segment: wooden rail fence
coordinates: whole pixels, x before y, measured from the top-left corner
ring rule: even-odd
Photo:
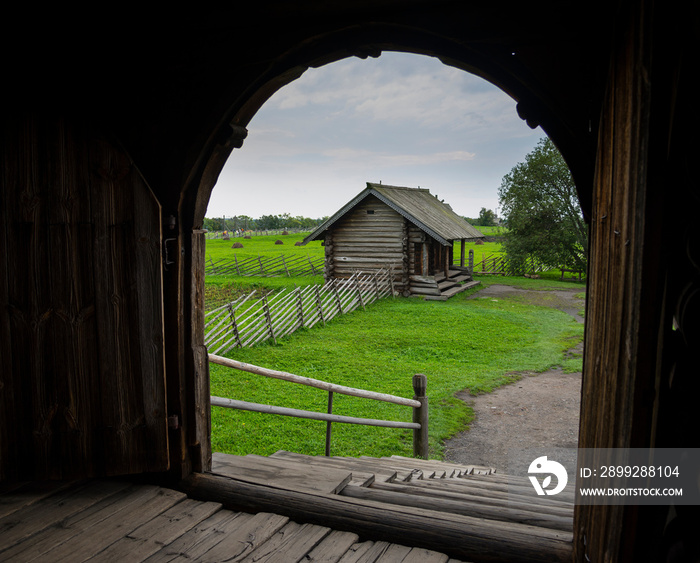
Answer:
[[[320,380],[300,376],[285,372],[265,368],[215,355],[209,354],[209,361],[226,367],[321,389],[328,392],[328,411],[324,413],[248,402],[214,396],[210,398],[212,407],[214,406],[301,418],[326,421],[326,436],[325,455],[329,457],[333,422],[395,428],[413,429],[413,447],[414,457],[428,458],[428,400],[426,396],[427,378],[422,374],[413,375],[414,398],[410,399],[402,397],[339,385]],[[407,422],[359,418],[332,414],[334,392],[342,394],[413,407],[413,422]]]
[[[234,301],[205,313],[205,343],[212,354],[221,354],[237,347],[248,347],[269,339],[274,341],[303,327],[309,328],[320,322],[325,323],[337,315],[347,313],[371,303],[381,298],[394,295],[393,278],[389,269],[370,273],[358,271],[348,280],[334,279],[322,286],[315,285],[258,296],[257,290]]]
[[[271,229],[249,230],[234,229],[226,231],[226,235],[223,231],[207,231],[204,238],[211,239],[216,239],[220,238],[224,239],[239,238],[258,236],[281,235],[296,234],[306,232],[310,232],[308,228],[304,229],[292,228],[287,229]]]
[[[528,258],[524,263],[520,262],[517,263],[503,254],[482,255],[482,261],[474,261],[473,272],[476,274],[511,275],[535,274],[551,268],[532,258]]]
[[[235,254],[233,258],[214,260],[210,257],[205,261],[205,273],[212,275],[230,274],[243,276],[273,277],[318,275],[323,273],[324,257],[313,258],[306,256],[286,256],[282,255],[278,257],[251,257],[239,259]]]

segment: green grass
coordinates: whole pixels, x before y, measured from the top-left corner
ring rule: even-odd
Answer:
[[[324,257],[324,250],[320,241],[313,241],[304,246],[295,246],[296,242],[302,241],[309,233],[296,233],[298,234],[251,236],[250,240],[242,237],[233,238],[227,241],[222,239],[206,239],[206,257],[214,260],[227,259],[233,259],[234,253],[240,260],[250,257],[255,257],[259,255],[263,257],[271,256],[273,257],[282,255],[289,256],[302,255],[300,256]],[[243,248],[232,249],[235,242],[241,243]],[[284,243],[280,245],[275,244],[278,239]]]
[[[297,256],[324,257],[324,250],[319,241],[312,242],[305,246],[295,246],[295,242],[303,240],[307,233],[301,234],[253,236],[249,239],[237,238],[226,241],[219,239],[207,239],[206,258],[211,258],[215,261],[222,259],[233,259],[234,253],[239,261],[259,256]],[[323,274],[314,276],[270,277],[258,277],[227,275],[206,275],[205,306],[209,309],[233,300],[240,295],[249,293],[254,289],[271,291],[324,283]],[[245,246],[241,249],[232,249],[233,242],[240,242]],[[282,240],[284,245],[276,245],[275,240]]]
[[[275,345],[267,344],[232,352],[230,357],[246,362],[340,384],[408,397],[412,396],[411,378],[414,373],[427,374],[430,405],[430,435],[431,457],[441,457],[443,440],[467,427],[472,415],[471,409],[454,394],[467,388],[473,393],[488,392],[517,378],[514,372],[527,371],[540,372],[561,364],[571,371],[580,370],[580,358],[566,358],[564,352],[582,339],[583,327],[566,314],[551,308],[530,305],[511,299],[466,299],[471,290],[444,302],[436,302],[401,298],[384,300],[362,310],[335,319],[326,326],[296,332]],[[279,416],[216,408],[212,410],[212,438],[214,451],[237,454],[255,453],[267,455],[281,449],[316,455],[324,453],[325,423]],[[212,395],[309,410],[326,411],[327,394],[319,390],[229,369],[211,364]],[[332,455],[359,456],[412,455],[412,431],[339,424],[333,424]],[[335,394],[334,413],[353,416],[411,421],[411,408]],[[530,288],[555,285],[541,280],[514,279]],[[498,277],[493,283],[510,283],[511,279]]]

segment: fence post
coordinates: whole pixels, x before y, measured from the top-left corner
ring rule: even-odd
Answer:
[[[327,421],[326,435],[325,452],[325,456],[330,458],[330,449],[332,429],[332,421]],[[333,408],[333,392],[329,390],[328,399],[328,406],[327,410],[328,414],[332,414]]]
[[[269,333],[273,340],[275,344],[277,344],[275,334],[273,328],[273,324],[270,310],[269,305],[267,301],[266,294],[263,294],[263,308],[267,323]]]
[[[239,347],[242,347],[241,339],[239,334],[234,310],[230,302],[228,305],[229,316],[230,315],[231,326],[234,333],[235,339]]]
[[[318,286],[319,285],[314,285],[314,291],[316,298],[316,305],[318,316],[321,320],[325,327],[325,320],[322,303],[320,296],[320,292]]]
[[[474,269],[474,250],[470,248],[469,253],[469,263],[468,261],[469,275],[473,277]]]
[[[303,301],[302,294],[300,289],[295,284],[295,288],[297,295],[298,301],[297,299],[297,304],[298,312],[300,320],[300,325],[304,328],[305,318],[304,320]]]
[[[341,314],[344,314],[343,308],[338,293],[337,287],[338,279],[336,278],[332,280],[330,284],[334,294],[338,309]]]
[[[414,429],[413,433],[413,455],[427,460],[429,455],[428,440],[428,399],[426,395],[427,385],[427,377],[423,374],[415,374],[413,377],[414,399],[420,402],[422,406],[413,408],[413,422],[421,425],[421,429]]]
[[[355,279],[355,288],[357,292],[358,298],[363,310],[366,310],[361,291],[359,284],[359,275],[354,275]],[[358,272],[355,273],[358,274]]]

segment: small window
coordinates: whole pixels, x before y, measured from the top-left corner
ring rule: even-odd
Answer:
[[[370,215],[375,213],[375,211],[373,210],[367,210],[367,214],[369,214]]]

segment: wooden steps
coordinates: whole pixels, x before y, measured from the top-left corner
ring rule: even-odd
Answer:
[[[470,561],[566,561],[570,557],[573,525],[573,488],[561,493],[556,499],[536,497],[527,477],[518,478],[499,474],[491,467],[408,458],[399,456],[381,458],[367,457],[353,458],[308,456],[280,450],[269,457],[213,455],[212,480],[203,476],[192,480],[193,490],[214,488],[201,499],[210,501],[213,495],[228,495],[232,502],[244,510],[252,509],[270,511],[273,506],[281,506],[282,513],[297,521],[307,521],[347,530],[373,540],[396,541],[404,525],[416,528],[409,535],[415,546],[430,547],[435,538],[440,537],[441,552]],[[458,534],[450,541],[451,534]]]
[[[450,270],[447,276],[442,272],[432,276],[421,276],[415,275],[409,276],[409,289],[412,296],[417,297],[421,297],[427,300],[437,300],[444,301],[461,292],[469,289],[479,284],[481,282],[474,281],[468,273],[462,270]]]

